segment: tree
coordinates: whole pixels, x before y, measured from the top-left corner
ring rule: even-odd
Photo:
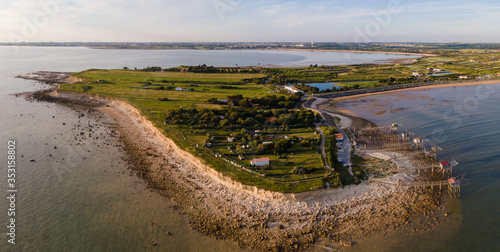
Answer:
[[[220,126],[223,127],[227,127],[231,124],[230,123],[228,119],[224,119],[220,121]]]
[[[251,108],[252,106],[250,102],[249,103],[248,99],[241,99],[238,103],[238,105],[244,108]]]
[[[287,140],[281,139],[274,144],[274,154],[277,155],[284,153],[288,148],[289,144],[289,142]]]

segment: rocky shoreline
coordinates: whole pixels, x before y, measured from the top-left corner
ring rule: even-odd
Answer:
[[[386,233],[405,226],[412,217],[422,215],[431,216],[433,212],[441,206],[440,200],[442,192],[438,189],[414,189],[368,182],[339,189],[323,190],[291,195],[268,192],[234,182],[213,170],[191,154],[179,148],[147,120],[133,106],[118,100],[56,90],[37,92],[33,97],[39,100],[62,103],[67,105],[90,106],[98,109],[113,120],[124,149],[135,172],[147,181],[150,187],[174,202],[173,208],[188,216],[192,228],[204,234],[220,239],[229,239],[237,242],[239,246],[262,251],[294,251],[307,249],[317,245],[338,249],[355,244],[355,241],[371,234]],[[434,225],[432,217],[427,224],[422,224],[421,230],[429,229]],[[393,179],[412,179],[397,173]]]

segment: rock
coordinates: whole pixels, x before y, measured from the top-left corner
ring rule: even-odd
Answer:
[[[351,247],[352,245],[352,241],[342,241],[342,245],[346,247]]]

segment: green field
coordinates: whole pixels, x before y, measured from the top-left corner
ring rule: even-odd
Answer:
[[[341,166],[334,172],[328,172],[323,169],[322,159],[319,155],[317,137],[310,117],[308,123],[302,125],[296,121],[305,121],[304,110],[296,109],[295,104],[301,99],[288,99],[293,97],[280,89],[280,85],[295,84],[308,93],[318,92],[314,88],[296,84],[328,82],[337,83],[347,89],[363,88],[440,80],[457,80],[459,75],[467,75],[470,79],[497,78],[500,74],[500,50],[459,49],[433,49],[433,56],[419,57],[415,62],[399,64],[390,63],[335,66],[316,66],[289,68],[222,68],[199,66],[188,69],[197,69],[198,73],[182,71],[186,66],[169,69],[164,72],[149,72],[145,70],[102,70],[92,69],[72,75],[83,79],[81,83],[60,85],[60,89],[118,98],[131,104],[139,110],[180,147],[199,157],[216,170],[246,185],[254,185],[266,190],[290,193],[301,192],[323,187],[325,180],[333,187],[341,184],[357,183],[365,176],[361,169],[356,168],[359,175],[351,182]],[[296,142],[290,144],[285,152],[276,153],[277,141],[286,137],[295,137],[309,141],[308,145]],[[250,131],[262,129],[267,133],[257,137],[247,134],[236,142],[230,143],[227,138],[243,129]],[[205,125],[201,126],[178,115],[172,116],[171,110],[195,114],[204,120]],[[272,164],[268,167],[250,167],[250,159],[269,157]],[[331,166],[335,168],[332,142],[327,142],[327,158]],[[239,116],[253,110],[253,116],[228,121],[232,110]],[[219,101],[231,99],[239,94],[244,103],[234,103],[234,107]],[[273,150],[263,151],[263,143],[269,137],[273,137]],[[254,106],[251,101],[267,102],[267,98],[277,102],[270,106]],[[440,76],[432,76],[432,68],[453,74]],[[263,119],[277,113],[281,115],[278,121],[277,115],[272,124]],[[414,72],[420,73],[421,77],[411,77]],[[175,91],[179,87],[187,91]],[[213,111],[227,111],[222,114]],[[242,145],[251,147],[242,149]],[[292,126],[288,121],[295,121]],[[232,165],[228,161],[236,163]]]
[[[271,154],[243,154],[246,158],[242,160],[231,154],[227,148],[242,143],[228,143],[227,138],[233,131],[214,128],[197,129],[191,125],[165,123],[165,112],[183,109],[220,109],[229,107],[228,105],[216,104],[207,101],[211,98],[222,100],[229,96],[242,95],[247,98],[263,97],[269,96],[272,90],[260,84],[265,75],[261,74],[233,73],[222,74],[218,73],[153,72],[148,72],[132,70],[100,70],[92,69],[72,75],[83,79],[81,83],[60,85],[60,89],[101,95],[118,98],[131,104],[137,108],[160,129],[179,146],[199,157],[215,169],[236,180],[248,185],[254,185],[267,190],[290,193],[307,191],[322,187],[324,172],[321,158],[317,153],[317,136],[314,129],[309,127],[301,128],[281,129],[280,125],[272,126],[268,125],[270,132],[266,137],[283,138],[284,135],[301,137],[311,142],[311,146],[303,146],[297,143],[284,154],[277,155]],[[255,167],[250,167],[250,159],[268,156],[271,160],[271,166],[265,170]],[[214,145],[210,148],[205,147],[207,140],[207,134],[219,138],[221,141],[212,141]],[[293,167],[309,169],[307,174],[298,175],[293,173]],[[226,160],[230,160],[255,172],[250,172],[230,164]],[[181,87],[192,91],[183,91],[167,90]],[[224,154],[224,158],[215,157],[214,153]]]
[[[157,111],[169,109],[177,109],[183,107],[190,107],[195,106],[199,107],[218,108],[219,106],[212,104],[206,102],[210,98],[225,99],[226,95],[243,94],[250,97],[266,95],[270,89],[250,81],[255,79],[259,79],[266,76],[259,74],[215,74],[193,73],[167,72],[148,72],[125,70],[88,70],[73,75],[86,80],[82,83],[71,85],[64,85],[60,88],[64,90],[92,93],[113,97],[118,97],[128,101],[145,107],[152,111]],[[180,91],[161,89],[157,89],[161,87],[166,88],[171,87],[175,88],[180,87],[187,89],[193,89],[193,91]],[[222,86],[228,86],[233,88],[231,89],[217,88]],[[163,98],[168,98],[168,102],[158,101]],[[100,79],[102,83],[97,83]]]

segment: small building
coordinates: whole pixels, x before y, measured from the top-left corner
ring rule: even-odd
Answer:
[[[402,133],[401,134],[402,138],[405,138],[409,136],[409,134],[405,132],[404,132]]]
[[[273,143],[272,141],[266,141],[261,143],[264,145],[270,144],[274,144]]]
[[[415,144],[421,143],[423,141],[419,138],[414,138],[413,141]]]
[[[461,75],[463,76],[459,76],[459,79],[466,79],[470,78],[466,75]]]
[[[186,89],[181,87],[178,87],[174,90],[177,91],[188,91]]]
[[[285,90],[286,90],[292,93],[296,93],[300,92],[303,93],[305,92],[292,86],[285,86]]]
[[[448,181],[451,188],[459,188],[460,186],[460,180],[457,178],[453,177],[448,180]]]
[[[275,119],[277,120],[277,117],[271,116],[273,117],[266,117],[265,120],[266,122],[270,122]]]
[[[257,158],[259,159],[255,159],[251,160],[251,165],[254,166],[261,166],[270,165],[270,159],[268,158]]]
[[[231,143],[234,142],[235,142],[235,137],[228,137],[227,141]]]
[[[412,75],[414,77],[419,77],[422,75],[418,72],[413,72]]]
[[[336,135],[335,133],[335,140],[338,141],[343,141],[344,139],[342,134],[341,133],[337,133]]]
[[[206,147],[212,147],[212,143],[210,142],[209,141],[206,145]]]
[[[440,167],[443,169],[447,169],[452,165],[447,161],[443,161],[441,162],[440,163]]]

